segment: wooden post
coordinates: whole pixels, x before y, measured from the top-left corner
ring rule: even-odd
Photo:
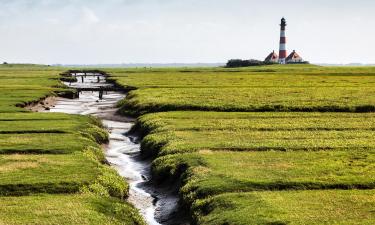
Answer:
[[[104,92],[102,87],[100,87],[99,94],[99,99],[102,100],[103,98],[103,92]]]

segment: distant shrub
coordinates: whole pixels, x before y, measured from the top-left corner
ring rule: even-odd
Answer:
[[[227,68],[246,67],[255,66],[270,65],[274,63],[268,62],[266,62],[258,60],[253,59],[247,60],[236,59],[232,59],[228,61],[226,65]]]

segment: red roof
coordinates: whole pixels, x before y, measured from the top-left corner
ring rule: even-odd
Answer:
[[[295,59],[301,59],[301,57],[298,53],[297,54],[295,50],[286,58],[286,62],[287,61]]]
[[[274,50],[273,52],[272,52],[268,55],[264,61],[268,62],[269,61],[279,60],[278,59],[279,57],[278,56],[275,52]]]

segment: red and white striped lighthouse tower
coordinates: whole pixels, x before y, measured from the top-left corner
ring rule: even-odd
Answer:
[[[280,39],[279,56],[279,63],[282,64],[286,64],[287,53],[286,46],[286,34],[285,29],[286,31],[286,26],[287,26],[285,18],[282,18],[281,21],[281,25],[280,23],[281,28],[280,35]]]

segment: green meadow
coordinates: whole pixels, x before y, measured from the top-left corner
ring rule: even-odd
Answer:
[[[0,113],[9,112],[9,113],[18,112],[24,112],[27,110],[16,106],[21,106],[27,103],[37,101],[48,96],[55,95],[60,91],[64,90],[62,85],[59,80],[59,74],[63,72],[63,68],[33,65],[0,65]]]
[[[113,225],[134,224],[144,224],[136,221],[140,221],[138,213],[133,207],[120,200],[113,198],[104,197],[96,195],[72,194],[54,194],[44,195],[38,195],[11,197],[0,197],[0,204],[1,208],[0,213],[1,222],[5,224],[38,224],[42,225],[59,224],[69,225],[72,224],[109,224]]]
[[[100,122],[93,118],[75,115],[35,113],[0,113],[0,153],[48,153],[53,154],[72,153],[78,151],[83,151],[88,146],[100,147],[98,143],[108,140],[107,133],[100,128]]]
[[[151,112],[183,110],[220,111],[244,111],[248,112],[259,111],[302,111],[355,112],[375,112],[375,101],[372,97],[375,93],[374,84],[375,68],[369,67],[358,68],[306,66],[277,66],[258,67],[241,69],[226,69],[222,68],[212,69],[160,69],[112,70],[112,79],[127,89],[132,90],[123,104],[124,113],[135,115]]]
[[[30,65],[1,65],[0,71],[0,224],[144,224],[143,220],[135,209],[124,201],[128,194],[128,183],[106,164],[101,144],[108,142],[108,136],[100,121],[92,117],[57,113],[32,113],[21,107],[47,97],[63,95],[72,91],[65,88],[60,81],[60,74],[65,68]]]
[[[375,192],[372,190],[322,190],[307,191],[266,191],[243,193],[234,193],[219,195],[195,204],[194,208],[200,208],[198,211],[204,215],[199,220],[200,224],[216,225],[217,224],[237,224],[241,225],[254,224],[325,224],[329,225],[354,224],[359,224],[370,225],[374,223],[375,217],[373,210],[375,199]]]
[[[373,142],[375,121],[372,113],[304,113],[298,112],[278,113],[197,112],[187,111],[150,114],[138,118],[138,129],[146,135],[142,142],[142,150],[146,153],[157,157],[152,165],[155,178],[161,181],[171,179],[180,179],[183,184],[180,190],[181,197],[186,204],[191,207],[193,217],[198,224],[268,224],[264,221],[297,224],[319,224],[323,221],[319,216],[323,213],[324,207],[315,207],[315,204],[332,201],[325,192],[330,193],[346,189],[345,193],[352,194],[375,188],[374,172],[375,158],[375,146]],[[286,196],[281,202],[274,202],[271,195],[264,205],[250,204],[257,195],[266,191],[288,195],[299,190],[316,190],[322,193],[314,197],[315,203],[310,201],[310,197],[303,198],[306,192],[301,192],[297,199],[300,204],[310,204],[301,215],[293,215],[300,205],[289,201]],[[367,204],[360,205],[358,211],[351,212],[352,220],[349,224],[369,224],[375,217]],[[331,214],[325,218],[327,224],[340,224],[345,218],[333,219],[340,214],[335,214],[335,210],[352,206],[353,202],[348,200],[343,193],[333,199],[341,203],[340,208],[336,208],[335,202],[331,202]],[[372,192],[365,192],[372,197],[369,204],[374,204]],[[295,205],[285,209],[279,206],[290,205]],[[250,212],[259,210],[263,210],[258,214]],[[362,213],[366,213],[366,217],[362,217]],[[249,204],[256,208],[250,208]],[[242,209],[246,205],[246,210]]]
[[[178,185],[181,202],[190,215],[194,224],[224,225],[267,224],[374,224],[375,186],[375,132],[375,67],[323,67],[311,65],[280,65],[234,69],[218,68],[155,68],[106,69],[111,81],[129,91],[128,96],[118,104],[121,113],[138,117],[133,131],[142,135],[141,149],[143,156],[153,158],[152,173],[155,183],[171,182]],[[24,65],[2,65],[0,72],[0,224],[144,224],[137,211],[124,201],[128,194],[128,185],[116,172],[105,164],[105,160],[100,144],[107,142],[108,136],[99,120],[91,117],[49,113],[32,113],[21,107],[49,96],[64,95],[71,92],[60,83],[60,74],[66,68]]]
[[[311,151],[328,150],[374,150],[375,120],[372,113],[360,113],[356,114],[350,113],[276,113],[272,112],[256,113],[215,112],[179,111],[181,112],[150,114],[139,118],[139,122],[142,127],[149,135],[144,138],[143,143],[145,153],[163,155],[179,153],[193,152],[204,149],[242,151],[258,151],[277,150],[282,151],[305,150]],[[161,146],[160,148],[152,146]]]
[[[198,224],[374,224],[375,215],[372,209],[375,203],[373,190],[375,186],[374,174],[375,156],[375,113],[375,67],[323,67],[310,65],[296,66],[275,66],[235,69],[213,68],[138,69],[118,69],[110,71],[112,80],[130,91],[126,99],[119,103],[123,114],[140,116],[134,129],[143,136],[142,151],[145,156],[153,157],[153,177],[160,182],[179,181],[181,201],[188,208],[194,222]]]

